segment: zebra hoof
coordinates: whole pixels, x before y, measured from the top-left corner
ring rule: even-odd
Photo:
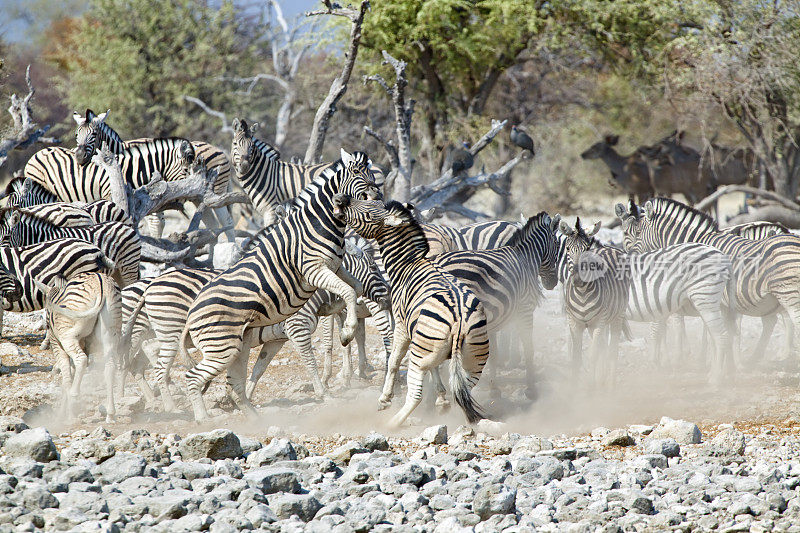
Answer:
[[[391,405],[391,401],[387,401],[379,400],[378,403],[378,409],[379,411],[386,410]]]

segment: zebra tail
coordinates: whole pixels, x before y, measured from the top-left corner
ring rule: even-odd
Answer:
[[[198,365],[196,363],[189,355],[186,343],[188,334],[188,322],[184,328],[179,338],[178,347],[178,355],[182,356],[185,363],[189,369],[191,369]]]
[[[632,331],[631,333],[630,325],[628,320],[623,320],[622,327],[622,332],[625,338],[628,342],[632,342],[633,340]]]
[[[76,311],[68,308],[60,304],[52,304],[48,310],[75,320],[83,319],[97,314],[105,302],[103,295],[97,295],[96,302],[93,306],[82,311]]]
[[[482,411],[481,406],[475,402],[471,394],[471,386],[468,373],[464,367],[463,362],[463,345],[465,336],[459,333],[453,343],[450,365],[450,385],[456,402],[461,408],[470,424],[475,423],[486,418]]]
[[[122,345],[128,347],[130,344],[132,333],[137,317],[141,310],[145,302],[145,295],[143,293],[130,315],[127,323],[123,325],[122,334]]]
[[[97,263],[97,268],[100,270],[107,270],[108,273],[113,273],[117,268],[115,264],[112,260],[107,257],[101,252],[98,258]]]

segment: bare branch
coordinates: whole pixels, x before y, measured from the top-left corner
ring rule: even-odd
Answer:
[[[330,0],[323,0],[328,11],[308,13],[307,15],[324,14],[346,16],[350,19],[352,24],[349,44],[341,74],[333,80],[328,94],[318,109],[313,124],[308,147],[303,161],[307,164],[316,162],[321,155],[329,123],[336,110],[336,105],[346,92],[348,83],[353,70],[359,47],[361,36],[361,31],[364,17],[369,6],[369,0],[362,0],[360,7],[357,12],[351,9],[333,8]]]
[[[398,154],[396,147],[392,143],[391,141],[387,141],[384,137],[367,126],[364,126],[364,132],[376,139],[380,143],[381,143],[388,155],[390,159],[391,164],[393,168],[399,165]]]
[[[285,92],[290,90],[289,82],[276,75],[265,73],[260,73],[250,77],[231,77],[221,76],[217,79],[224,81],[231,81],[240,84],[248,84],[247,89],[239,92],[244,95],[250,95],[259,81],[264,80],[276,82]]]
[[[131,215],[128,196],[126,190],[126,183],[123,177],[120,165],[116,155],[109,150],[107,142],[104,142],[101,148],[92,156],[92,163],[104,169],[110,177],[110,186],[111,200],[124,211],[126,215]],[[160,179],[160,173],[157,178]]]
[[[211,109],[205,102],[195,97],[183,95],[184,100],[188,101],[197,105],[206,113],[220,119],[222,123],[220,130],[223,133],[233,133],[233,129],[230,125],[226,114],[220,111]]]
[[[50,137],[42,137],[50,128],[49,124],[39,129],[32,117],[30,102],[35,92],[30,75],[30,65],[28,65],[25,78],[28,89],[26,96],[21,99],[14,93],[11,97],[11,104],[8,110],[12,117],[14,125],[12,131],[4,138],[0,138],[0,167],[4,164],[10,151],[14,149],[22,149],[36,143],[56,144],[57,140]]]
[[[789,199],[777,193],[743,185],[727,185],[719,188],[713,193],[702,200],[695,205],[695,209],[702,210],[708,209],[717,199],[724,195],[738,192],[763,197],[780,204],[786,208],[800,212],[800,205]]]

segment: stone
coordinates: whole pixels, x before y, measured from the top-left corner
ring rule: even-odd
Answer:
[[[424,467],[418,463],[412,461],[388,468],[382,469],[379,474],[379,480],[381,485],[394,484],[408,484],[418,486],[418,487],[435,478],[435,470],[431,467]]]
[[[127,452],[119,452],[98,466],[98,470],[105,480],[110,483],[119,482],[134,476],[141,476],[145,470],[146,462],[144,458],[139,455]]]
[[[258,467],[272,464],[281,461],[292,461],[298,459],[297,454],[292,442],[286,439],[275,438],[267,445],[249,454],[246,461],[249,466],[254,467]]]
[[[42,427],[31,429],[27,429],[11,436],[7,439],[3,446],[3,453],[12,457],[28,458],[40,462],[48,462],[58,458],[58,453],[52,438],[47,430]]]
[[[648,454],[660,454],[666,457],[676,457],[680,456],[680,446],[676,440],[672,438],[661,439],[657,438],[648,438],[644,443],[644,451]]]
[[[602,445],[607,446],[616,446],[625,447],[635,445],[635,440],[626,429],[616,429],[608,432],[601,440]]]
[[[732,428],[726,428],[721,431],[714,437],[710,441],[711,446],[724,453],[736,455],[744,455],[745,449],[745,438],[744,434]]]
[[[19,433],[29,428],[22,418],[14,416],[0,416],[0,431]]]
[[[61,450],[62,460],[69,462],[75,462],[81,459],[94,459],[96,462],[101,463],[114,455],[116,451],[114,446],[109,442],[101,438],[85,438],[74,442],[69,446]]]
[[[307,522],[313,519],[316,514],[323,506],[315,497],[309,494],[279,494],[269,498],[269,506],[279,518],[284,519],[290,518],[292,515],[296,515],[302,520]]]
[[[540,452],[554,449],[553,443],[548,439],[535,436],[527,436],[519,439],[514,445],[512,449],[512,454],[524,453],[529,454],[535,454]]]
[[[108,511],[108,507],[104,499],[100,494],[93,492],[84,492],[71,490],[60,500],[60,507],[65,508],[75,508],[82,512],[90,515],[94,515]]]
[[[214,466],[193,461],[174,461],[167,469],[168,474],[185,479],[191,482],[196,479],[211,477],[215,472]]]
[[[375,451],[389,451],[389,445],[387,439],[383,435],[376,433],[370,433],[361,441],[361,445],[370,452]]]
[[[27,508],[34,508],[39,509],[54,508],[59,506],[59,501],[54,495],[44,488],[40,486],[30,486],[23,489],[22,496],[22,501]]]
[[[263,524],[270,524],[277,521],[278,518],[274,511],[264,503],[256,503],[245,513],[245,517],[251,522],[254,528],[259,528]]]
[[[113,438],[112,443],[116,449],[125,450],[135,450],[137,442],[142,438],[150,436],[149,432],[144,429],[139,428],[133,429],[124,432],[114,439]]]
[[[173,521],[170,525],[170,530],[175,531],[188,531],[186,532],[203,531],[208,530],[213,523],[213,518],[208,514],[189,514]]]
[[[416,441],[422,444],[432,444],[436,445],[441,444],[447,444],[448,440],[447,427],[446,425],[437,425],[425,428],[417,438]]]
[[[213,256],[213,265],[215,269],[226,270],[242,258],[242,251],[240,246],[234,242],[220,242],[213,246],[214,251]]]
[[[517,493],[516,489],[510,489],[504,485],[494,484],[480,488],[475,495],[472,502],[472,509],[483,521],[494,515],[514,513]]]
[[[696,424],[683,420],[675,420],[668,417],[662,417],[658,425],[648,436],[649,439],[659,439],[672,438],[680,444],[699,444],[701,441],[701,432]]]
[[[262,448],[263,444],[259,441],[255,439],[249,437],[243,436],[239,436],[240,445],[242,449],[244,455],[247,455]]]
[[[448,443],[452,446],[456,446],[465,442],[466,441],[475,437],[475,433],[472,427],[464,425],[462,425],[457,428],[453,434],[449,436]]]
[[[278,467],[265,467],[252,470],[244,474],[243,478],[247,485],[262,491],[265,494],[271,494],[279,492],[297,493],[301,490],[300,479],[297,473],[289,469]]]
[[[365,449],[358,441],[351,440],[335,449],[326,455],[329,458],[335,462],[341,464],[348,464],[353,456],[357,454],[366,453],[370,450]]]
[[[655,511],[653,501],[640,492],[636,492],[630,496],[626,502],[626,508],[635,513],[647,515],[654,514]]]
[[[228,458],[237,458],[243,456],[243,451],[238,436],[230,430],[224,429],[216,429],[209,432],[192,434],[179,442],[178,448],[184,460],[191,460],[205,458],[216,460]]]

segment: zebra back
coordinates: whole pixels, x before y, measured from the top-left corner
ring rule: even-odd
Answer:
[[[787,234],[791,233],[787,227],[780,223],[761,221],[745,223],[720,229],[721,232],[739,236],[751,240],[762,240],[780,234]]]
[[[470,224],[459,228],[427,223],[422,225],[425,234],[429,241],[429,252],[428,257],[433,257],[441,253],[463,250],[487,250],[504,246],[521,226],[521,224],[504,221],[492,221]]]
[[[68,238],[56,241],[49,241],[29,246],[21,247],[0,246],[0,263],[20,281],[22,286],[22,296],[14,302],[3,300],[3,309],[20,312],[28,312],[42,309],[44,305],[44,296],[36,286],[33,280],[35,278],[44,285],[51,285],[56,278],[68,279],[82,272],[101,272],[110,273],[114,267],[99,249],[94,245],[79,239]]]

